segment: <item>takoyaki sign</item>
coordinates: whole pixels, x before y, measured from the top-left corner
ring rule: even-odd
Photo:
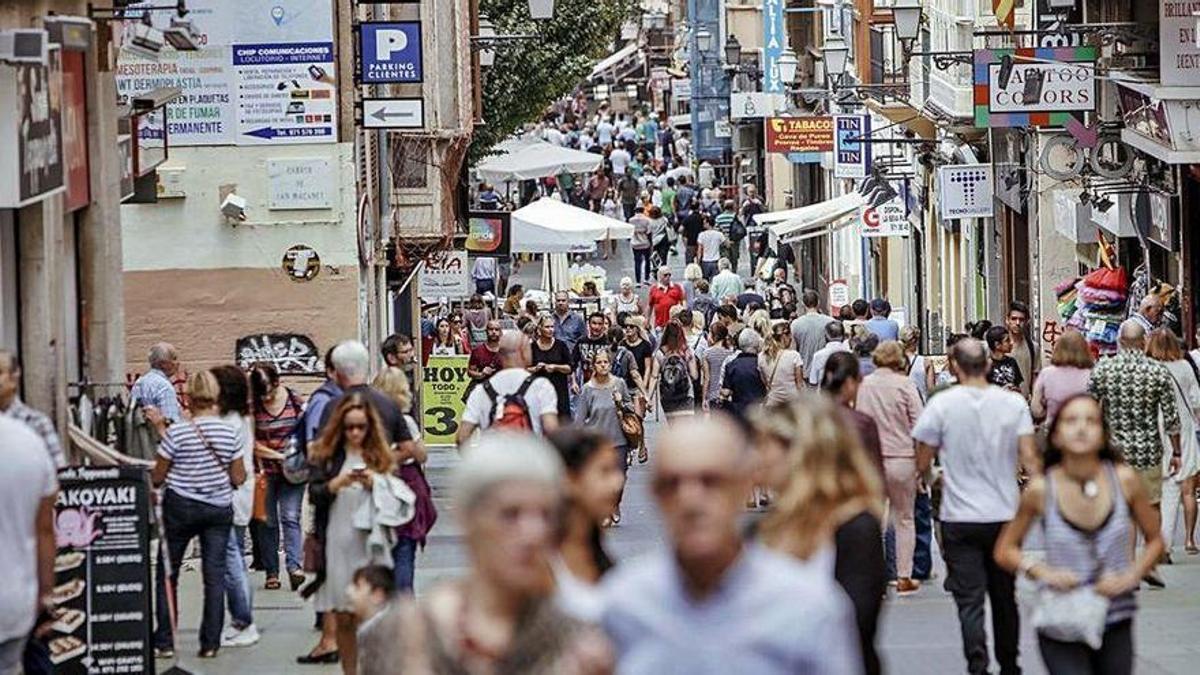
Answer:
[[[55,530],[56,539],[55,584],[51,594],[56,613],[49,625],[51,633],[46,639],[55,673],[153,673],[152,611],[151,600],[154,592],[150,574],[150,490],[147,470],[130,467],[68,467],[59,472],[60,492],[56,501]]]

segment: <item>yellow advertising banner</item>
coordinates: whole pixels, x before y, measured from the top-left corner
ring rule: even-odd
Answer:
[[[469,356],[431,356],[424,370],[424,378],[422,384],[422,394],[424,441],[429,445],[454,445],[464,407],[464,395],[470,382],[467,372]]]

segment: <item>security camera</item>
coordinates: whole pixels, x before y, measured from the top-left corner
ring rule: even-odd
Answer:
[[[156,58],[166,42],[163,32],[144,22],[133,23],[133,36],[130,42],[130,46],[139,53],[151,55],[151,58]]]
[[[199,49],[200,36],[192,21],[181,18],[172,18],[170,28],[163,32],[165,39],[176,51],[195,51]]]
[[[231,193],[225,197],[220,208],[223,215],[228,219],[238,221],[246,221],[245,210],[246,212],[247,201],[235,194]]]

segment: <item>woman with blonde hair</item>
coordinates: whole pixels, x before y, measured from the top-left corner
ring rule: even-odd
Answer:
[[[324,656],[329,661],[340,660],[343,673],[354,674],[357,666],[356,619],[346,591],[356,570],[372,563],[368,555],[368,530],[361,529],[356,521],[356,513],[362,505],[370,501],[375,482],[386,478],[394,468],[393,454],[378,414],[364,393],[355,391],[340,399],[319,439],[309,447],[309,459],[315,474],[309,485],[309,496],[314,509],[314,532],[318,553],[316,580],[303,588],[302,597],[314,597],[315,610],[324,613],[324,621],[334,623],[335,645],[324,644],[328,633],[323,633],[321,643],[311,651],[310,657]]]
[[[1171,377],[1181,425],[1179,432],[1181,452],[1180,468],[1172,474],[1169,467],[1170,456],[1164,452],[1162,507],[1162,533],[1168,561],[1173,548],[1180,504],[1183,504],[1185,551],[1189,555],[1200,553],[1195,542],[1195,532],[1197,520],[1197,503],[1195,497],[1197,475],[1200,471],[1200,449],[1197,437],[1197,416],[1200,412],[1200,382],[1193,365],[1185,356],[1180,339],[1168,329],[1161,328],[1150,333],[1147,345],[1147,355],[1165,366]],[[1160,413],[1159,424],[1164,448],[1171,448],[1169,436],[1163,426]]]
[[[791,348],[792,337],[788,323],[781,321],[773,325],[764,345],[764,349],[758,358],[759,371],[767,390],[765,402],[767,406],[789,402],[803,389],[805,380],[802,360],[799,353]]]
[[[696,284],[703,279],[703,272],[698,264],[693,262],[686,265],[684,271],[684,278],[683,287],[685,295],[685,306],[691,309],[696,293]]]
[[[769,312],[765,309],[759,309],[751,313],[746,322],[746,326],[754,330],[766,341],[772,335],[772,322]]]
[[[915,505],[917,490],[917,474],[915,448],[911,433],[923,409],[920,393],[906,372],[907,361],[903,346],[897,341],[885,341],[875,349],[872,356],[876,370],[864,378],[857,392],[856,409],[872,418],[878,430],[883,460],[885,489],[892,521],[896,534],[896,552],[897,594],[906,595],[919,591],[920,583],[912,578],[916,538]]]
[[[1073,329],[1067,329],[1055,342],[1051,358],[1051,365],[1040,371],[1033,386],[1030,404],[1031,413],[1035,421],[1048,423],[1052,421],[1063,403],[1073,397],[1086,392],[1091,371],[1094,361],[1086,340],[1081,333]]]
[[[760,409],[751,418],[761,480],[775,491],[773,506],[760,523],[757,533],[764,545],[830,571],[854,604],[865,673],[880,673],[880,663],[875,647],[876,630],[886,584],[881,527],[882,495],[878,473],[858,440],[858,436],[830,398],[803,392],[793,404]]]
[[[393,399],[402,411],[411,436],[415,440],[413,451],[406,455],[395,453],[394,457],[398,465],[395,473],[408,485],[416,497],[414,519],[397,530],[397,540],[392,552],[395,587],[397,591],[413,592],[416,550],[425,546],[428,533],[436,522],[437,514],[431,494],[431,489],[422,467],[427,458],[426,446],[421,439],[421,430],[412,415],[407,412],[412,406],[412,395],[405,370],[392,366],[381,371],[372,384],[376,388]]]

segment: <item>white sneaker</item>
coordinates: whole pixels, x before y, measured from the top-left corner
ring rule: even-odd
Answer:
[[[239,629],[232,625],[226,625],[223,629],[220,639],[222,644],[223,644],[241,631]]]
[[[221,647],[245,647],[253,645],[260,640],[260,635],[255,625],[251,624],[243,629],[234,631],[233,634],[227,637],[223,636],[221,642]]]

